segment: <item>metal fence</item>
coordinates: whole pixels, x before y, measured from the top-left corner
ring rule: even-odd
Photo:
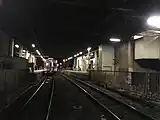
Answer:
[[[122,90],[131,94],[133,94],[140,97],[151,99],[160,99],[160,73],[156,72],[137,72],[119,71],[89,71],[89,80],[90,80],[98,84],[103,84],[107,86],[108,87],[112,87],[116,89]]]

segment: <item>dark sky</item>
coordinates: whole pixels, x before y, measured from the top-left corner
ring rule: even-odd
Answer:
[[[107,43],[109,36],[116,36],[120,37],[125,40],[131,35],[146,28],[143,25],[147,15],[154,11],[158,12],[157,11],[158,6],[158,0],[96,0],[3,0],[2,4],[0,8],[0,26],[11,38],[15,38],[28,47],[31,43],[36,43],[36,46],[42,51],[44,55],[47,55],[55,57],[68,57],[78,52],[83,51],[89,46],[95,46],[101,43]]]

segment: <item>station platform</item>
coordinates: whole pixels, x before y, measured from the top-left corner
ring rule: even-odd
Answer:
[[[40,73],[48,71],[45,69],[39,69],[41,70],[34,70],[34,73]]]
[[[68,70],[63,70],[66,72],[77,73],[88,74],[88,72],[86,71],[80,71]]]

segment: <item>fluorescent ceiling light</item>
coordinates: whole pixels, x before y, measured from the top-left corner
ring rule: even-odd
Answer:
[[[69,57],[68,60],[74,59],[73,58],[73,57]]]
[[[38,51],[40,50],[36,50],[37,54],[40,55],[42,54]]]
[[[134,40],[139,39],[144,37],[141,35],[135,35],[133,36]]]
[[[88,47],[87,49],[88,53],[91,49],[91,47]]]
[[[32,44],[32,47],[35,48],[35,44]]]
[[[117,38],[110,38],[110,41],[113,42],[120,42],[121,40]]]
[[[93,53],[89,54],[92,56],[93,56]]]
[[[149,25],[153,27],[160,28],[160,16],[152,16],[148,18],[147,23]]]
[[[14,47],[19,48],[19,45],[17,44],[14,45],[16,46]]]
[[[78,54],[82,55],[84,53],[81,52]]]

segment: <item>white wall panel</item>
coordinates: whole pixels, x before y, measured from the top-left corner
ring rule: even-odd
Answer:
[[[113,66],[114,60],[113,62],[114,56],[114,47],[109,45],[103,45],[102,48],[102,70],[112,70],[112,72],[114,67]]]
[[[160,38],[156,36],[157,37],[144,37],[143,39],[139,40],[138,39],[135,43],[135,59],[159,59],[160,57]]]

